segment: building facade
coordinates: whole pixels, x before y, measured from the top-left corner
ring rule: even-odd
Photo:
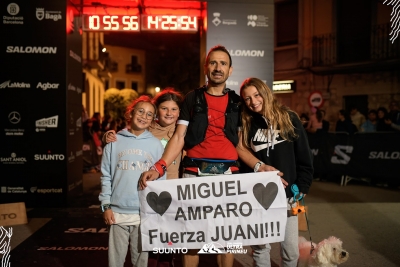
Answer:
[[[392,6],[383,4],[383,1],[367,0],[353,0],[349,1],[341,0],[290,0],[280,1],[276,0],[275,5],[275,13],[276,21],[275,26],[274,81],[293,80],[296,86],[294,93],[286,94],[277,94],[279,99],[298,113],[310,113],[309,96],[316,91],[320,92],[324,100],[321,108],[326,111],[325,119],[330,122],[330,130],[334,131],[338,110],[343,109],[349,111],[350,107],[355,106],[365,115],[369,109],[376,109],[382,106],[388,109],[390,100],[400,100],[400,42],[399,37],[391,43],[391,26],[390,22]]]

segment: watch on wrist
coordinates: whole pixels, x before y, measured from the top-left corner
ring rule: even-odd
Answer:
[[[109,209],[111,209],[111,204],[105,204],[100,206],[102,212],[104,212]]]
[[[257,162],[254,167],[254,172],[258,172],[259,168],[263,163],[264,165],[264,163],[260,161],[261,162]]]

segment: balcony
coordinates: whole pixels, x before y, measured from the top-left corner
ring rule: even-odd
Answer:
[[[83,66],[89,69],[95,69],[100,70],[104,69],[104,63],[99,60],[92,60],[84,59],[83,62]]]
[[[315,36],[312,39],[312,64],[311,71],[321,75],[328,74],[362,72],[370,72],[380,70],[387,70],[400,69],[400,40],[395,40],[393,44],[390,40],[390,35],[391,31],[390,24],[384,24],[380,25],[374,25],[370,33],[370,43],[366,44],[362,49],[368,51],[361,56],[348,57],[349,53],[343,53],[346,49],[346,44],[338,42],[337,35],[333,33]]]
[[[127,64],[126,67],[126,73],[141,73],[142,69],[142,66],[137,64]]]

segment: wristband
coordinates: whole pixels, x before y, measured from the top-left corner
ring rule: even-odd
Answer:
[[[161,159],[155,163],[155,164],[151,167],[159,173],[159,178],[163,176],[164,176],[164,175],[167,170],[166,162],[163,160]]]
[[[111,204],[103,204],[105,205],[101,205],[101,207],[100,207],[102,212],[104,212],[109,209],[111,209]]]
[[[260,161],[256,163],[254,167],[254,172],[258,172],[260,166],[264,164],[264,163]]]

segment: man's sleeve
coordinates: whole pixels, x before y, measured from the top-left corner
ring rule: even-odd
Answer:
[[[185,96],[180,113],[177,123],[177,124],[181,124],[188,125],[190,120],[191,114],[190,115],[194,102],[195,95],[194,91],[191,91]]]

